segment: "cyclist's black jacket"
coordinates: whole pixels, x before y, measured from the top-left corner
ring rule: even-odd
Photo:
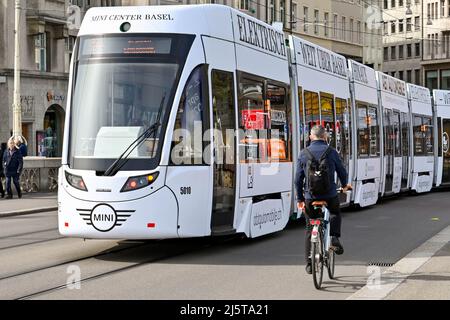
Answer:
[[[329,171],[330,188],[326,195],[319,197],[322,199],[327,199],[335,197],[337,194],[337,187],[334,178],[336,171],[342,186],[346,186],[348,177],[346,169],[344,167],[341,159],[336,150],[333,147],[327,156],[327,160]],[[297,200],[302,201],[306,199],[311,200],[315,200],[312,196],[304,186],[305,178],[307,167],[308,158],[305,152],[301,152],[297,164],[295,183],[297,194]],[[328,144],[322,140],[316,140],[311,142],[311,144],[308,149],[318,161],[328,147]]]

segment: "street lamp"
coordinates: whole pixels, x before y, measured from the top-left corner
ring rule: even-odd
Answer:
[[[22,118],[21,120],[22,113],[20,97],[20,25],[21,9],[21,5],[20,0],[15,0],[15,48],[14,71],[14,86],[13,109],[13,138],[18,137],[22,137]]]

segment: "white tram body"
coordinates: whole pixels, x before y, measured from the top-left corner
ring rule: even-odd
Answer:
[[[444,90],[433,90],[433,105],[435,117],[435,126],[437,130],[433,131],[436,133],[434,141],[437,148],[435,148],[435,186],[450,186],[450,151],[449,147],[450,139],[450,91]]]
[[[362,207],[374,205],[380,197],[409,190],[428,192],[434,175],[434,186],[450,184],[450,92],[434,91],[434,113],[425,88],[409,85],[407,94],[406,83],[386,75],[297,37],[286,37],[282,31],[230,7],[219,5],[189,5],[185,6],[159,6],[92,8],[87,12],[80,30],[71,64],[62,163],[59,173],[58,204],[59,233],[69,237],[123,239],[150,239],[196,237],[241,233],[251,238],[283,230],[291,217],[299,217],[295,204],[294,171],[299,152],[309,144],[309,130],[313,124],[323,124],[330,134],[329,142],[341,155],[355,190],[341,196],[342,206],[354,204]]]
[[[353,184],[355,188],[353,202],[362,207],[373,205],[377,202],[379,193],[381,173],[380,136],[380,108],[378,104],[378,96],[376,74],[374,70],[362,64],[352,60],[348,60],[349,73],[350,79],[350,86],[352,97],[351,101],[352,105],[351,107],[354,112],[353,119],[353,126],[354,144],[352,148],[356,160]]]
[[[411,113],[411,125],[406,126],[412,131],[411,139],[409,139],[411,148],[410,156],[408,158],[411,170],[411,189],[419,193],[428,192],[432,189],[434,174],[434,154],[432,130],[433,130],[433,111],[430,92],[428,88],[408,83],[407,86],[409,106]]]

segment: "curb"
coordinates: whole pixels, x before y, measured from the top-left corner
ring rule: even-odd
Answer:
[[[432,259],[434,255],[446,245],[450,240],[450,227],[449,225],[437,234],[415,249],[401,259],[390,268],[381,274],[380,282],[375,288],[368,285],[365,286],[347,298],[346,300],[384,300],[410,276],[414,274],[419,268]]]
[[[52,207],[46,207],[31,209],[20,210],[8,212],[0,212],[0,218],[7,217],[18,216],[23,215],[27,215],[32,214],[46,212],[55,211],[59,210],[58,209],[57,205]]]

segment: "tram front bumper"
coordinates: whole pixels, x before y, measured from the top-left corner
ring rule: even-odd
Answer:
[[[130,201],[104,202],[96,202],[83,200],[75,198],[66,192],[63,187],[59,192],[58,199],[58,226],[60,234],[64,236],[94,239],[151,239],[174,238],[178,238],[178,206],[174,195],[166,186],[146,197]]]

